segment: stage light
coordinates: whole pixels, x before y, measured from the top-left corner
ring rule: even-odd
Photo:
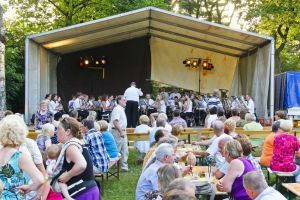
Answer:
[[[208,60],[203,60],[202,66],[203,68],[207,68],[208,66]]]
[[[186,64],[189,65],[191,64],[191,60],[189,59],[188,58]]]
[[[81,56],[80,59],[80,63],[79,64],[80,68],[84,68],[85,66],[84,62]]]
[[[104,56],[102,56],[101,60],[101,64],[105,65],[107,62],[106,57]]]
[[[84,62],[85,65],[89,65],[89,60],[87,59],[85,59]]]
[[[99,65],[99,61],[97,59],[95,62],[96,65]]]

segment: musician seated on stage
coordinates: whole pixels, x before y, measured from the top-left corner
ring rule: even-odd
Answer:
[[[181,117],[185,119],[186,121],[192,117],[193,113],[192,105],[192,101],[190,99],[188,95],[186,95],[182,98],[184,99],[183,108],[183,112],[181,113]]]
[[[178,124],[182,126],[183,128],[187,128],[187,124],[185,120],[184,119],[180,117],[180,112],[177,108],[173,113],[173,119],[171,120],[169,124],[173,127]]]
[[[206,114],[207,104],[204,99],[204,95],[199,95],[194,99],[195,105],[195,115],[196,125],[204,126],[204,123],[207,113]]]
[[[154,108],[158,111],[156,112],[151,114],[150,117],[151,123],[152,125],[155,121],[155,118],[158,117],[159,113],[166,113],[166,104],[164,100],[163,100],[161,95],[157,95],[157,96],[156,100],[152,106]]]
[[[155,100],[151,99],[151,95],[150,94],[146,94],[145,97],[145,99],[141,99],[140,102],[140,106],[141,112],[139,113],[145,114],[149,116],[151,113],[155,113],[156,111],[156,110],[153,106],[155,102],[153,101]]]

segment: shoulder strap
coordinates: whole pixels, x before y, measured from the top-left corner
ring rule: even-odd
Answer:
[[[74,145],[78,147],[82,153],[82,146],[79,140],[75,138],[73,138],[64,144],[62,149],[58,158],[55,166],[54,169],[58,167],[57,166],[61,163],[64,158],[65,153],[67,149],[70,145]]]

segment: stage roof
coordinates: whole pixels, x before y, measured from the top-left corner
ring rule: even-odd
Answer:
[[[239,57],[249,54],[251,51],[270,43],[272,38],[254,33],[242,31],[218,24],[209,22],[151,7],[147,7],[142,9],[137,10],[96,20],[33,35],[27,37],[54,53],[60,54],[64,54],[92,48],[135,38],[146,36],[153,36],[161,39],[186,45],[197,48],[232,56]]]

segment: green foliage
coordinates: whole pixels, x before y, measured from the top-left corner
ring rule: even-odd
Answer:
[[[10,5],[16,12],[16,17],[13,19],[5,19],[6,35],[8,40],[6,46],[6,80],[7,102],[7,109],[11,109],[15,112],[24,112],[24,86],[25,82],[24,75],[24,71],[25,61],[24,57],[25,38],[29,35],[67,26],[105,17],[129,11],[147,6],[152,6],[164,9],[170,9],[170,4],[169,0],[9,0]]]
[[[276,72],[282,72],[288,70],[297,70],[300,66],[299,62],[300,58],[299,54],[300,50],[299,44],[300,40],[300,1],[296,0],[248,0],[250,7],[250,9],[247,15],[246,20],[250,23],[251,29],[260,33],[266,34],[274,37],[276,44],[276,50],[275,54],[276,64]]]
[[[214,22],[221,24],[230,25],[234,15],[235,14],[241,11],[240,10],[244,5],[242,1],[243,0],[188,0],[178,0],[172,5],[178,4],[179,6],[179,12],[183,14],[184,14],[209,21]]]

